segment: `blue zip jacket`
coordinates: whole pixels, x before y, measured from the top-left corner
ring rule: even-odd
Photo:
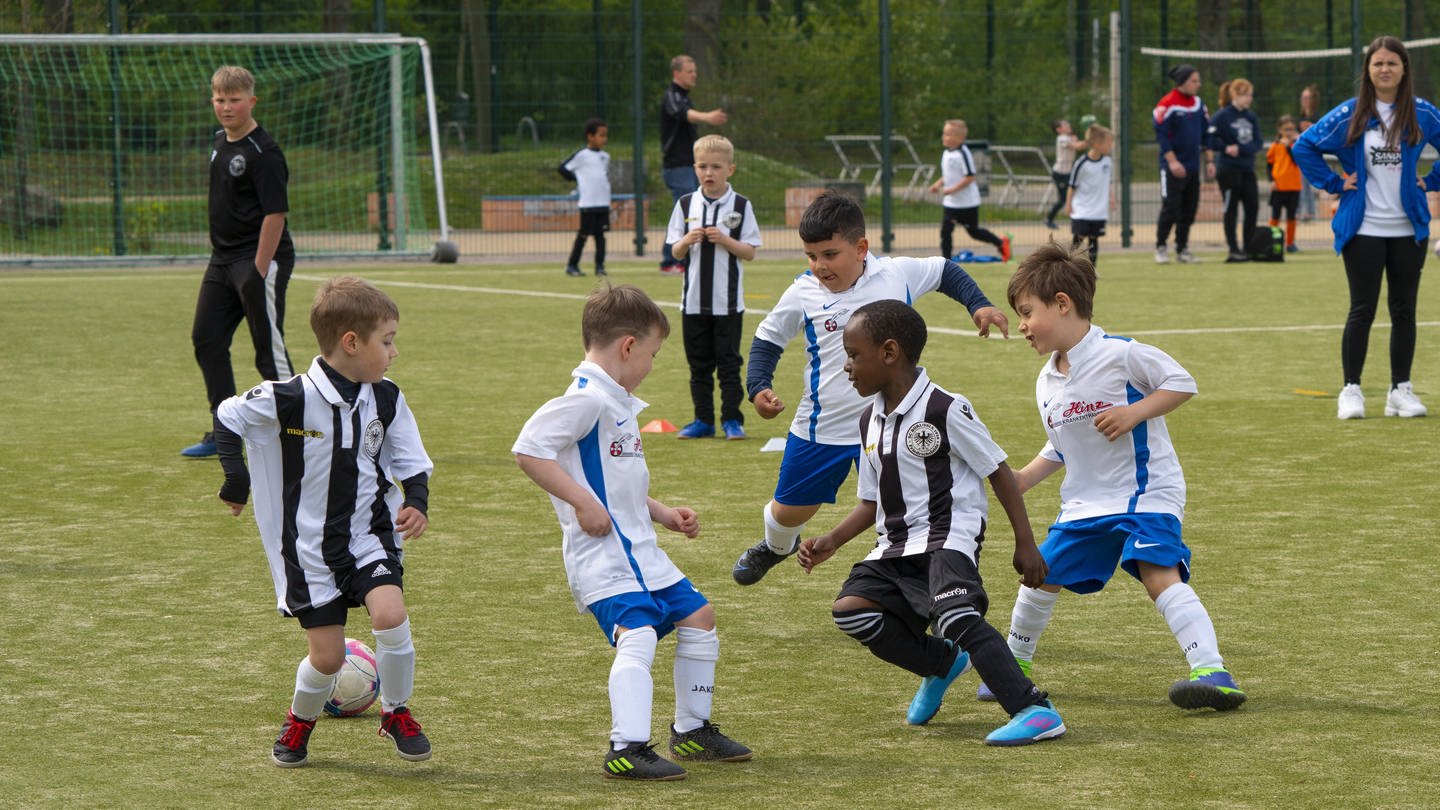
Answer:
[[[1159,152],[1159,165],[1162,171],[1168,169],[1164,156],[1167,151],[1172,151],[1191,177],[1199,177],[1201,152],[1205,145],[1208,119],[1206,107],[1200,97],[1184,94],[1178,88],[1171,91],[1158,102],[1153,114],[1153,121]]]
[[[1352,98],[1333,109],[1303,133],[1292,148],[1292,155],[1307,180],[1314,186],[1339,196],[1338,208],[1332,220],[1336,253],[1340,252],[1357,233],[1364,219],[1366,196],[1366,164],[1363,138],[1350,145],[1344,144],[1357,99]],[[1417,166],[1424,144],[1428,143],[1440,150],[1440,110],[1426,100],[1415,98],[1417,124],[1422,132],[1422,143],[1413,146],[1401,139],[1402,166],[1401,193],[1404,210],[1415,227],[1416,242],[1428,241],[1430,216],[1425,191],[1440,191],[1440,161],[1424,179],[1424,191],[1417,186]],[[1343,191],[1344,179],[1329,168],[1324,159],[1325,154],[1336,155],[1345,173],[1357,175],[1357,187],[1352,191]],[[1371,116],[1366,129],[1379,127],[1379,118]]]
[[[1209,121],[1207,147],[1214,153],[1217,168],[1241,170],[1255,173],[1255,155],[1263,144],[1258,120],[1252,110],[1239,110],[1232,105],[1225,105]],[[1228,145],[1238,145],[1239,152],[1238,156],[1231,156],[1224,151]]]

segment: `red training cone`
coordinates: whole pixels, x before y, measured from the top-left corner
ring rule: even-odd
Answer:
[[[641,433],[662,433],[677,432],[679,428],[667,420],[663,419],[655,419],[644,425],[640,430]]]

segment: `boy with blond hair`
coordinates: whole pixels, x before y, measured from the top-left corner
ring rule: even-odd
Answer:
[[[415,419],[397,385],[384,375],[397,355],[398,308],[391,298],[361,278],[338,276],[318,289],[309,317],[321,351],[305,373],[281,382],[265,382],[220,404],[213,424],[225,481],[218,496],[238,517],[254,483],[255,517],[270,569],[279,613],[297,619],[307,635],[308,654],[298,666],[292,703],[272,752],[273,762],[284,768],[302,767],[308,760],[308,741],[346,657],[345,625],[349,608],[365,607],[373,629],[382,708],[380,733],[392,739],[401,758],[417,762],[431,757],[431,745],[407,707],[414,685],[415,651],[403,595],[403,541],[418,539],[428,527],[428,483],[433,467],[421,441]]]
[[[251,116],[256,102],[254,76],[243,67],[223,66],[212,75],[212,107],[221,127],[214,136],[209,173],[209,218],[212,252],[198,295],[192,328],[193,353],[201,370],[212,416],[221,402],[237,393],[229,348],[240,321],[248,322],[258,372],[264,380],[286,379],[294,373],[284,341],[284,319],[287,288],[296,255],[287,225],[288,201],[288,168],[283,154],[270,134]],[[214,435],[207,431],[201,441],[180,451],[185,456],[195,458],[216,455]]]
[[[676,261],[684,264],[682,295],[682,333],[690,375],[690,388],[695,418],[678,432],[679,439],[696,439],[716,435],[713,378],[718,378],[721,394],[720,426],[726,440],[745,439],[743,424],[740,344],[744,318],[743,261],[753,260],[762,241],[754,209],[747,198],[735,192],[727,180],[735,173],[734,145],[722,135],[709,135],[697,139],[693,150],[699,191],[681,195],[671,215],[666,240]]]
[[[1111,203],[1112,162],[1109,156],[1113,145],[1113,135],[1108,128],[1093,123],[1086,131],[1087,152],[1075,161],[1071,169],[1065,201],[1066,210],[1071,221],[1072,249],[1080,247],[1083,241],[1088,240],[1088,252],[1092,265],[1098,266],[1098,250],[1099,238],[1104,235]]]
[[[674,662],[675,716],[668,740],[672,758],[683,761],[741,761],[751,759],[752,751],[723,734],[710,720],[719,642],[713,608],[658,545],[654,523],[693,539],[701,531],[697,514],[688,507],[671,507],[648,495],[649,474],[637,417],[647,405],[632,395],[647,375],[670,329],[667,317],[645,293],[631,284],[597,289],[586,301],[581,321],[585,358],[571,373],[574,379],[563,395],[542,405],[525,424],[512,448],[519,468],[549,495],[563,531],[562,555],[569,584],[579,611],[591,613],[615,653],[608,684],[613,728],[601,771],[608,778],[656,781],[685,779],[684,768],[657,755],[651,745],[652,669],[658,639],[674,630],[677,637]]]
[[[965,144],[968,134],[968,126],[963,119],[950,119],[945,122],[942,129],[942,143],[945,148],[940,163],[941,177],[929,187],[930,192],[942,194],[941,202],[943,209],[940,242],[942,257],[952,259],[952,236],[955,226],[958,222],[971,238],[995,246],[1003,261],[1009,261],[1011,254],[1011,240],[1009,235],[1001,237],[979,225],[980,190],[977,184],[978,171],[970,151]]]

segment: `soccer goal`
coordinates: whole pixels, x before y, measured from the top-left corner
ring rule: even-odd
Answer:
[[[429,50],[423,39],[393,35],[16,35],[0,36],[0,263],[193,260],[208,254],[208,160],[218,126],[210,105],[210,77],[221,64],[243,65],[257,77],[255,117],[277,140],[289,164],[289,224],[298,254],[311,256],[422,255],[454,259],[447,220]]]

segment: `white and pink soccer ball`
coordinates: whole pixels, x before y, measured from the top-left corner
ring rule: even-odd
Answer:
[[[332,716],[345,717],[358,715],[366,711],[379,697],[379,679],[374,653],[367,645],[355,639],[345,638],[346,657],[330,696],[324,706],[324,711]]]

